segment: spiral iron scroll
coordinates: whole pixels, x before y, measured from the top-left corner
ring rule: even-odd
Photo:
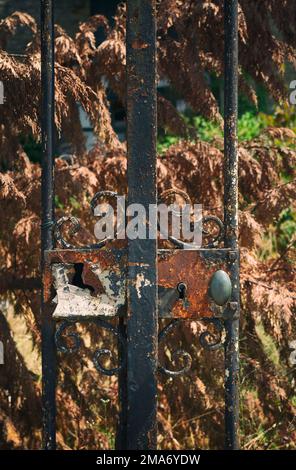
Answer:
[[[55,338],[57,348],[59,352],[69,354],[77,352],[82,345],[82,341],[78,333],[67,330],[73,326],[77,322],[67,320],[60,323],[56,331]],[[93,362],[96,370],[108,376],[116,375],[125,365],[125,361],[124,358],[119,366],[115,368],[107,369],[101,364],[100,359],[103,356],[112,358],[113,354],[110,349],[100,348],[95,351],[93,355]],[[189,371],[191,367],[192,361],[190,354],[182,350],[179,350],[172,354],[173,360],[182,360],[186,363],[180,370],[170,370],[159,364],[158,369],[161,372],[172,377],[179,376]],[[92,322],[114,334],[118,339],[122,346],[126,345],[125,338],[120,334],[118,329],[101,319],[94,319]],[[173,320],[160,332],[158,337],[159,343],[163,342],[174,327],[180,323],[180,320]],[[65,341],[68,337],[73,342],[73,346],[67,346]]]
[[[207,330],[202,333],[199,338],[199,342],[203,348],[209,351],[214,351],[219,349],[223,346],[225,339],[225,331],[223,323],[219,318],[205,318],[201,320],[204,324],[209,324],[213,325],[217,333],[213,333]],[[172,361],[177,361],[183,360],[185,365],[181,368],[177,370],[168,369],[164,366],[159,364],[158,368],[160,372],[171,377],[181,376],[189,371],[191,367],[192,363],[192,359],[191,355],[187,352],[183,350],[176,350],[172,355]],[[163,328],[159,334],[158,339],[160,345],[164,340],[165,340],[167,336],[174,328],[180,324],[184,320],[178,319],[174,319],[167,325]]]
[[[212,236],[212,240],[208,244],[202,245],[206,248],[211,248],[215,247],[223,240],[224,234],[224,225],[222,221],[216,216],[209,215],[202,218],[202,223],[203,227],[202,234],[206,236],[210,236],[211,234],[210,230],[203,228],[207,225],[211,224],[217,227],[217,234]],[[177,188],[166,190],[160,195],[159,200],[163,204],[167,199],[173,196],[175,197],[178,196],[182,198],[186,204],[192,206],[191,199],[187,193]],[[172,236],[167,236],[171,243],[181,249],[189,249],[200,248],[191,243],[187,243]],[[158,220],[158,230],[160,230],[160,225]],[[193,223],[191,226],[191,231],[193,228]]]
[[[160,364],[158,366],[158,370],[162,373],[171,377],[181,376],[189,371],[191,367],[192,363],[192,359],[191,355],[187,352],[183,350],[178,350],[172,353],[172,361],[178,361],[183,360],[184,366],[177,370],[171,370]],[[159,334],[158,339],[159,345],[165,340],[167,336],[175,327],[181,323],[181,320],[175,319],[163,328]]]
[[[219,349],[223,346],[225,339],[225,331],[223,323],[219,318],[206,318],[201,321],[206,324],[210,325],[211,323],[214,327],[216,332],[215,334],[207,330],[202,333],[199,338],[200,343],[203,348],[210,351],[214,351]]]
[[[77,332],[68,332],[67,329],[75,325],[76,321],[64,320],[57,328],[55,336],[55,340],[58,351],[62,353],[73,353],[78,351],[82,344],[82,341]],[[102,365],[101,360],[102,356],[112,358],[113,354],[111,350],[106,348],[98,348],[93,354],[93,362],[96,370],[107,376],[112,376],[117,374],[124,366],[125,360],[123,359],[120,364],[116,367],[108,369]],[[113,334],[124,347],[126,341],[117,328],[102,319],[97,318],[91,320],[91,322]],[[70,339],[74,343],[72,347],[67,346],[65,340],[66,338]],[[83,320],[79,320],[79,324],[83,322]]]
[[[64,216],[55,222],[54,227],[53,233],[55,241],[61,244],[62,247],[66,249],[76,249],[80,248],[85,249],[100,249],[106,244],[109,239],[108,237],[102,240],[98,243],[87,245],[80,247],[75,246],[69,243],[63,238],[62,233],[62,228],[66,223],[70,223],[71,227],[69,233],[71,237],[75,235],[81,230],[81,225],[79,221],[76,217],[70,216]],[[104,197],[113,199],[118,197],[118,194],[116,192],[104,190],[96,193],[92,199],[90,205],[93,215],[95,215],[95,211],[98,201]]]
[[[224,235],[224,226],[222,221],[216,216],[209,215],[202,218],[203,229],[202,234],[207,237],[211,236],[211,241],[207,244],[203,246],[206,248],[216,247],[222,240]],[[79,220],[75,217],[71,216],[64,216],[54,223],[54,237],[56,242],[60,243],[63,248],[68,249],[75,249],[79,248],[67,242],[62,235],[62,228],[67,223],[71,224],[70,233],[69,231],[70,236],[74,236],[80,231],[81,227]],[[179,189],[175,188],[164,191],[160,196],[159,203],[165,203],[170,197],[181,197],[187,205],[192,206],[191,200],[187,193]],[[115,199],[120,196],[116,192],[107,190],[103,191],[97,192],[90,202],[90,206],[93,214],[95,215],[95,211],[98,201],[103,198]],[[168,238],[171,243],[181,249],[194,249],[195,245],[191,243],[187,243],[174,237],[169,234]],[[100,249],[106,244],[109,239],[107,237],[98,243],[82,246],[83,249]],[[211,225],[217,228],[217,233],[212,235],[211,230],[204,228]],[[160,225],[158,219],[158,229],[160,232]],[[195,248],[200,248],[199,246]]]
[[[59,352],[68,354],[77,352],[82,345],[82,341],[78,333],[66,330],[76,324],[76,321],[67,320],[60,323],[56,331],[55,338],[57,348]],[[204,318],[203,323],[214,325],[217,335],[207,330],[202,333],[199,338],[199,342],[203,348],[210,351],[214,351],[219,349],[223,346],[225,339],[225,332],[223,324],[221,320],[217,318]],[[184,366],[176,370],[168,369],[164,365],[158,364],[158,370],[162,373],[171,377],[181,376],[185,374],[191,369],[192,361],[191,355],[185,351],[180,349],[172,353],[172,361],[183,361]],[[107,376],[112,376],[117,374],[125,365],[125,358],[123,357],[120,364],[116,367],[108,369],[102,365],[100,360],[103,356],[112,358],[113,354],[111,350],[106,348],[95,349],[93,356],[93,362],[96,370]],[[120,333],[118,328],[101,319],[97,318],[90,321],[115,335],[123,348],[126,344],[125,337]],[[159,332],[158,340],[159,345],[164,342],[167,337],[175,327],[181,324],[183,320],[179,319],[174,319]],[[73,346],[66,346],[65,338],[71,339]]]

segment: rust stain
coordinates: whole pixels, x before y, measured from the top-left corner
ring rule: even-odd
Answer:
[[[174,318],[204,318],[213,316],[212,306],[213,304],[208,294],[208,289],[211,277],[213,273],[222,267],[226,272],[230,272],[224,262],[206,259],[203,258],[198,251],[179,250],[159,256],[158,269],[158,286],[166,288],[177,289],[178,284],[182,282],[186,284],[186,303],[181,299],[176,301],[169,315]]]
[[[50,269],[46,268],[44,271],[43,276],[43,293],[44,301],[45,303],[50,301],[51,299],[51,288],[53,283],[52,274]]]
[[[132,48],[136,50],[140,50],[147,49],[149,46],[149,44],[144,41],[140,39],[135,39],[132,44]]]
[[[102,271],[109,271],[110,283],[114,277],[115,280],[121,278],[124,283],[127,261],[127,256],[123,245],[120,240],[112,249],[108,244],[100,250],[88,250],[62,249],[50,250],[45,252],[45,267],[43,277],[44,300],[48,303],[52,301],[54,294],[54,281],[51,266],[54,264],[68,265],[83,264],[82,279],[83,283],[92,287],[93,291],[92,295],[95,297],[104,292],[107,286],[103,286],[95,271],[97,267]]]
[[[171,302],[166,308],[165,296],[160,315],[165,317],[190,319],[212,317],[214,312],[214,305],[208,294],[208,290],[211,277],[217,270],[222,269],[229,273],[230,266],[233,261],[234,254],[229,252],[223,257],[204,256],[200,251],[182,250],[161,250],[158,255],[158,286],[161,290],[160,297],[167,288]],[[53,279],[51,268],[52,263],[70,264],[83,263],[82,279],[85,285],[90,285],[95,291],[91,294],[96,297],[104,292],[107,287],[101,283],[96,272],[96,264],[100,270],[106,270],[110,282],[119,281],[125,285],[128,265],[127,252],[124,244],[113,247],[107,245],[100,250],[77,250],[65,249],[48,251],[45,253],[46,267],[43,280],[45,301],[50,302],[53,297]],[[180,283],[186,283],[186,294],[185,299],[180,298],[177,288]],[[141,267],[142,263],[129,263]],[[142,287],[142,282],[135,287]],[[147,266],[143,262],[143,268]],[[170,289],[172,294],[170,297]]]

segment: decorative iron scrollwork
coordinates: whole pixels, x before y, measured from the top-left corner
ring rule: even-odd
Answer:
[[[71,216],[64,216],[55,222],[54,227],[54,239],[61,244],[63,248],[69,249],[76,248],[71,244],[69,243],[63,238],[62,233],[62,228],[65,224],[70,222],[72,226],[71,225],[70,232],[70,236],[74,236],[76,234],[80,231],[81,227],[79,220],[75,217]]]
[[[96,193],[93,197],[90,203],[90,205],[93,215],[95,215],[95,210],[100,199],[104,198],[102,197],[108,198],[115,199],[119,196],[116,192],[108,190],[104,190]]]
[[[60,323],[56,329],[55,338],[56,345],[58,351],[65,354],[69,354],[77,352],[81,346],[82,343],[78,333],[72,332],[68,332],[67,329],[76,323],[73,321],[68,320]],[[74,343],[74,345],[70,347],[65,343],[65,338],[71,339]]]
[[[78,351],[82,344],[81,338],[79,336],[77,332],[68,332],[67,329],[75,325],[76,321],[65,320],[57,328],[55,338],[57,348],[59,352],[70,354]],[[120,364],[116,367],[110,368],[108,369],[102,365],[101,360],[103,356],[107,357],[111,359],[113,356],[112,350],[105,348],[99,348],[94,351],[93,356],[93,363],[97,371],[101,372],[105,375],[110,376],[116,375],[123,367],[125,363],[125,359],[123,358]],[[84,323],[85,321],[89,321],[106,330],[113,334],[121,344],[123,347],[125,344],[125,339],[120,332],[118,328],[99,318],[88,320],[79,320],[79,323]],[[74,342],[74,345],[69,347],[66,343],[66,338],[67,338]]]
[[[55,336],[56,345],[59,352],[66,354],[72,354],[78,351],[82,345],[82,340],[77,332],[67,331],[78,322],[72,320],[67,320],[60,323],[57,328]],[[223,346],[225,339],[225,332],[223,324],[221,320],[217,318],[206,318],[202,320],[204,323],[214,325],[217,335],[207,330],[200,335],[199,340],[202,347],[210,351],[214,351],[219,349]],[[178,349],[172,353],[171,358],[172,362],[183,362],[184,365],[180,368],[175,370],[169,369],[159,363],[158,370],[162,373],[171,377],[180,376],[187,373],[191,369],[192,363],[192,358],[190,354],[182,349]],[[107,357],[112,360],[113,352],[107,348],[99,348],[94,351],[93,356],[93,363],[97,371],[105,375],[110,376],[116,375],[125,366],[125,354],[121,359],[121,363],[116,367],[107,369],[101,362],[102,357]],[[118,328],[99,318],[91,320],[91,322],[113,334],[124,348],[126,344],[126,339],[120,332]],[[167,337],[175,327],[181,324],[183,320],[179,319],[174,319],[159,332],[158,339],[159,344],[163,343]],[[70,340],[74,344],[71,346],[67,346],[66,339]],[[81,320],[78,323],[83,323],[90,320]]]
[[[69,236],[74,236],[80,231],[81,227],[79,220],[73,216],[64,216],[55,222],[53,232],[56,242],[60,243],[63,248],[68,249],[76,249],[80,248],[85,249],[99,249],[103,247],[110,238],[107,237],[97,243],[79,247],[77,247],[66,241],[62,234],[62,229],[65,224],[70,223],[71,225],[69,232]],[[210,248],[215,247],[223,240],[224,234],[224,224],[217,216],[211,215],[201,218],[202,228],[202,233],[204,238],[209,239],[207,243],[203,244],[203,248]],[[170,198],[181,198],[185,204],[191,206],[191,215],[193,215],[191,199],[187,193],[177,188],[171,188],[173,189],[166,190],[160,195],[159,202],[162,203],[167,203]],[[115,199],[120,197],[116,192],[107,190],[97,192],[91,200],[90,205],[93,215],[102,216],[105,214],[103,213],[96,214],[95,211],[98,203],[100,199]],[[181,249],[191,249],[200,248],[200,246],[179,239],[168,233],[167,236],[168,240],[175,246]],[[172,214],[179,216],[181,216],[180,211],[177,211],[172,208]],[[157,223],[159,233],[161,231],[159,217]],[[194,228],[194,222],[190,222],[190,228],[192,232]],[[114,232],[114,237],[118,234]],[[117,228],[115,223],[114,230]]]
[[[178,196],[182,198],[186,204],[191,205],[191,200],[188,194],[184,191],[177,188],[173,188],[163,191],[159,197],[159,202],[164,203],[168,199],[173,196],[174,197]]]
[[[184,366],[178,370],[171,370],[160,364],[157,366],[160,372],[169,376],[174,377],[182,375],[186,373],[190,370],[192,363],[192,359],[191,355],[187,352],[183,350],[178,350],[173,352],[172,357],[172,361],[177,362],[183,360]],[[182,320],[174,319],[159,332],[158,338],[159,344],[164,341],[167,336],[175,327],[181,323]]]
[[[203,246],[206,248],[211,248],[216,246],[223,240],[224,234],[224,225],[222,221],[216,216],[210,215],[211,216],[207,216],[203,217],[202,221],[203,229],[202,234],[203,232],[203,236],[213,238],[208,243]],[[207,224],[212,224],[217,227],[217,233],[215,234],[214,235],[212,231],[206,229]]]
[[[223,240],[224,234],[224,225],[222,221],[217,216],[209,215],[202,218],[202,233],[205,238],[210,238],[210,242],[203,244],[203,248],[211,248],[215,247]],[[164,191],[159,198],[159,202],[164,203],[170,198],[174,197],[178,197],[182,199],[188,205],[192,207],[192,203],[190,198],[188,194],[184,191],[177,188],[173,188]],[[168,238],[171,243],[181,249],[189,249],[200,248],[200,246],[180,240],[168,234]],[[192,231],[194,228],[194,222],[191,222],[190,227]],[[209,227],[213,228],[213,225],[216,229],[216,233],[212,231]],[[160,225],[158,219],[158,229],[160,232]],[[177,215],[181,215],[179,211]]]
[[[76,217],[70,216],[63,216],[54,223],[53,233],[55,241],[60,243],[63,248],[68,249],[100,249],[106,244],[109,239],[108,237],[94,244],[85,245],[80,247],[75,246],[67,242],[64,238],[62,234],[62,228],[66,223],[70,223],[71,227],[69,233],[70,236],[74,236],[80,231],[81,227],[80,221]],[[93,215],[104,215],[102,214],[95,214],[95,210],[97,206],[98,201],[103,198],[116,198],[119,196],[116,192],[104,190],[96,193],[90,202],[91,212],[92,210]]]
[[[216,333],[213,333],[207,330],[202,333],[199,338],[199,341],[202,347],[207,350],[212,351],[218,350],[222,347],[225,340],[225,331],[224,326],[222,322],[219,318],[203,318],[203,323],[214,326]]]

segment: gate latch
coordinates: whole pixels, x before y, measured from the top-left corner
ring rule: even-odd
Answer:
[[[65,319],[85,319],[95,317],[106,317],[125,316],[126,309],[127,249],[107,245],[99,250],[65,249],[46,251],[46,267],[44,275],[45,299],[53,311],[53,316],[56,320]],[[211,249],[189,250],[173,249],[171,250],[158,250],[158,309],[160,318],[189,318],[193,319],[217,317],[233,314],[234,304],[232,297],[233,290],[230,278],[231,265],[235,262],[227,249]]]

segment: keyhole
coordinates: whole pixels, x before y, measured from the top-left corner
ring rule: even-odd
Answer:
[[[177,290],[179,293],[179,300],[181,300],[183,304],[183,306],[186,310],[189,306],[189,302],[187,298],[187,286],[184,282],[180,282],[177,286]]]
[[[183,282],[181,282],[177,285],[177,289],[179,293],[179,299],[184,300],[185,300],[186,296],[187,285]]]

